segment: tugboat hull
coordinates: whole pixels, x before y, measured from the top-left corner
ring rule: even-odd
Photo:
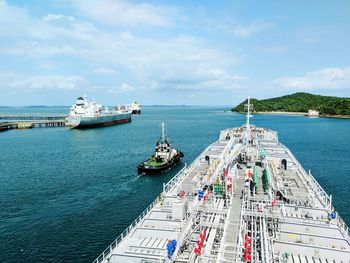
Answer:
[[[174,167],[178,164],[180,163],[182,157],[184,156],[182,152],[180,152],[180,153],[173,157],[171,161],[166,163],[162,165],[156,166],[148,166],[144,164],[148,161],[145,161],[138,165],[138,174],[157,175],[162,173]]]

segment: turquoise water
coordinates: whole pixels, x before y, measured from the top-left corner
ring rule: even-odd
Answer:
[[[137,176],[136,165],[150,155],[160,134],[159,122],[166,121],[170,140],[177,148],[185,153],[184,162],[191,163],[208,144],[217,139],[221,129],[242,125],[245,116],[224,112],[225,108],[187,107],[144,107],[142,116],[133,116],[132,123],[103,128],[86,130],[71,130],[64,128],[53,128],[25,130],[16,130],[0,133],[0,262],[91,262],[132,222],[161,191],[163,183],[168,181],[181,167],[161,177]],[[335,205],[346,222],[350,224],[350,208],[347,203],[350,186],[350,120],[330,119],[325,118],[311,119],[299,116],[287,116],[255,115],[252,121],[258,126],[274,129],[279,132],[280,141],[288,146],[305,168],[310,170],[327,192],[333,195]],[[43,109],[18,109],[0,109],[0,112],[52,112],[63,113],[67,112],[67,108]]]

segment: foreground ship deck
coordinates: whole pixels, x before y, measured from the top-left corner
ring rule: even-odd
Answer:
[[[250,125],[248,116],[247,124],[241,127],[221,131],[219,140],[208,146],[192,164],[179,172],[170,182],[165,185],[162,193],[104,252],[95,262],[228,262],[321,262],[350,262],[350,240],[348,228],[332,206],[332,197],[326,193],[310,173],[306,172],[287,147],[279,142],[276,132]],[[166,246],[170,240],[176,240],[176,245],[172,249]]]

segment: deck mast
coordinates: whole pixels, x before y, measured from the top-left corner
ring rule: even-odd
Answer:
[[[247,145],[249,144],[250,138],[250,118],[252,117],[251,112],[251,106],[254,106],[250,104],[250,96],[248,96],[247,102],[248,103],[244,105],[247,107],[246,122],[246,128],[244,138],[244,144]]]
[[[165,141],[165,126],[163,121],[161,124],[162,132],[162,134],[161,141],[163,145]]]

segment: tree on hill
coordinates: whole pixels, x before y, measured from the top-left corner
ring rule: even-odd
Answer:
[[[289,95],[268,99],[261,100],[255,99],[251,99],[251,103],[254,105],[253,110],[256,112],[270,112],[274,111],[291,112],[306,112],[310,109],[316,110],[325,115],[350,115],[350,98],[344,98],[329,96],[324,96],[305,93],[300,92]],[[244,112],[244,106],[248,101],[246,100],[230,110],[237,112]]]

